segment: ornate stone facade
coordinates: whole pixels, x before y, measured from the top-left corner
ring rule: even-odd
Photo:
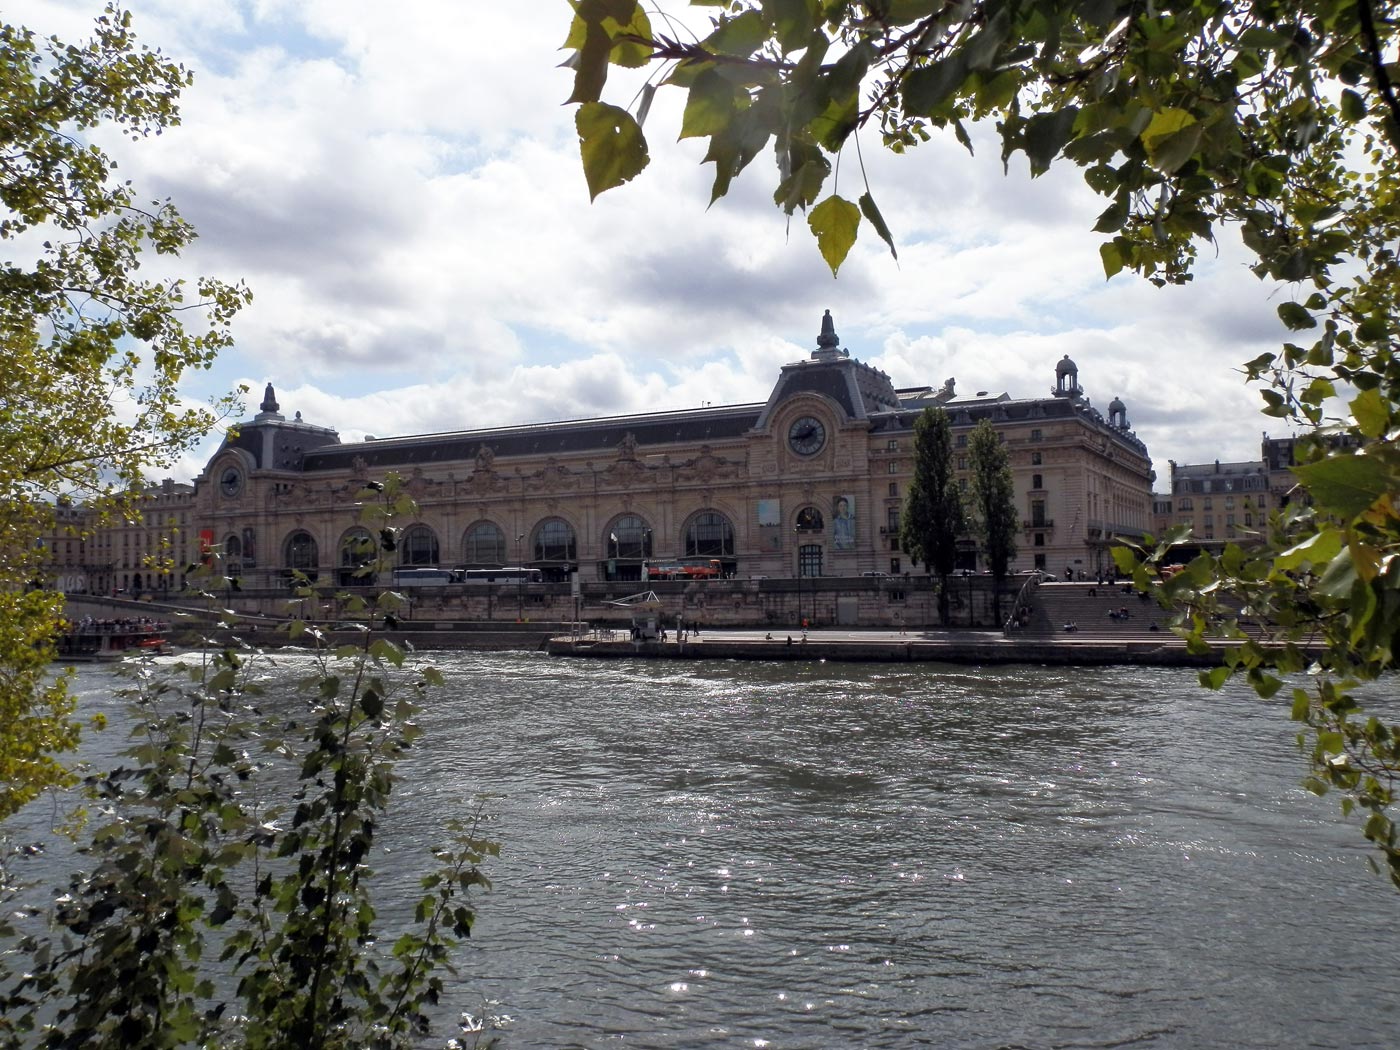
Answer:
[[[1073,361],[1058,361],[1052,397],[1022,399],[984,393],[959,398],[952,378],[940,386],[896,390],[887,376],[840,349],[829,313],[812,356],[784,367],[766,403],[343,443],[334,431],[283,418],[270,384],[258,415],[216,453],[196,482],[195,511],[201,542],[222,545],[248,588],[281,586],[293,567],[332,579],[350,564],[341,551],[355,529],[355,497],[366,480],[397,471],[420,506],[419,520],[407,524],[399,556],[405,564],[456,566],[532,565],[557,580],[576,570],[586,579],[640,579],[644,561],[690,557],[720,558],[726,573],[744,576],[857,576],[864,572],[922,572],[898,549],[898,517],[913,468],[913,422],[927,405],[942,406],[951,416],[960,481],[967,484],[966,440],[979,419],[992,419],[1010,451],[1024,526],[1015,567],[1092,572],[1108,564],[1106,549],[1116,537],[1138,538],[1150,526],[1152,474],[1146,447],[1128,428],[1125,406],[1115,400],[1108,420],[1085,399]],[[977,567],[976,550],[968,546],[965,567]]]

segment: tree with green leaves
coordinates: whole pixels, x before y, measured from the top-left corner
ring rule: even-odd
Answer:
[[[262,1050],[287,1047],[409,1049],[430,1033],[456,948],[469,934],[475,917],[466,897],[490,884],[480,867],[499,847],[479,834],[479,820],[448,819],[428,870],[420,874],[412,921],[395,920],[389,928],[377,910],[376,834],[390,820],[399,764],[421,735],[414,716],[443,675],[383,636],[408,604],[403,595],[387,590],[333,596],[357,626],[358,643],[338,644],[313,624],[292,618],[286,628],[302,659],[275,668],[276,659],[236,637],[230,612],[218,637],[175,665],[128,665],[131,744],[113,768],[94,770],[81,785],[92,814],[72,876],[52,890],[53,903],[20,925],[9,920],[18,909],[0,881],[0,1047],[127,1047]],[[371,581],[392,562],[398,521],[418,514],[398,476],[360,492],[360,524],[380,539],[358,573]],[[193,578],[217,589],[202,596],[216,608],[223,592],[222,553],[216,550]],[[302,576],[288,605],[319,607],[327,597]],[[400,896],[411,869],[401,859],[386,874]]]
[[[914,470],[900,518],[900,546],[914,561],[939,578],[939,615],[941,625],[948,626],[950,618],[948,578],[955,568],[958,539],[966,530],[963,502],[952,469],[951,432],[947,413],[941,408],[928,407],[917,417],[914,428]]]
[[[142,263],[173,260],[196,234],[169,202],[150,202],[115,174],[115,162],[91,140],[98,129],[115,130],[136,141],[178,124],[177,97],[190,81],[189,71],[136,43],[129,13],[108,6],[89,40],[71,45],[10,24],[0,25],[0,235],[10,254],[0,266],[0,466],[0,819],[65,775],[52,755],[71,746],[77,734],[63,684],[45,680],[62,609],[61,596],[28,590],[45,570],[41,538],[52,532],[54,499],[64,495],[92,505],[102,514],[117,513],[148,473],[169,464],[227,415],[235,399],[231,397],[204,408],[188,407],[177,390],[189,370],[206,368],[230,341],[229,322],[250,297],[243,286],[171,276],[142,277]]]
[[[1364,713],[1362,685],[1393,672],[1400,636],[1400,217],[1400,4],[1393,0],[1091,0],[966,0],[699,0],[713,11],[707,32],[685,38],[674,19],[633,0],[575,0],[569,36],[582,163],[593,196],[639,175],[648,161],[642,121],[657,89],[668,86],[686,94],[681,136],[707,139],[716,200],[753,160],[771,148],[775,204],[790,215],[803,211],[825,259],[836,273],[865,221],[893,252],[897,234],[885,224],[868,185],[854,203],[833,187],[837,157],[865,142],[905,155],[937,133],[950,133],[971,150],[973,124],[995,129],[1005,164],[1023,153],[1034,176],[1057,164],[1075,164],[1104,206],[1095,223],[1104,273],[1135,272],[1157,285],[1191,281],[1198,251],[1234,229],[1253,258],[1255,275],[1278,286],[1280,320],[1298,336],[1245,365],[1248,380],[1260,382],[1265,414],[1299,431],[1298,497],[1257,545],[1231,545],[1173,578],[1165,593],[1192,607],[1183,627],[1200,647],[1214,623],[1231,624],[1240,608],[1270,632],[1269,645],[1235,634],[1228,667],[1207,678],[1212,685],[1240,672],[1265,696],[1289,687],[1294,717],[1309,726],[1314,791],[1340,790],[1344,810],[1364,813],[1363,827],[1400,887],[1400,836],[1389,813],[1400,768],[1400,727]],[[612,66],[653,69],[630,111],[602,99]],[[1302,686],[1283,676],[1306,665],[1316,672]],[[1222,595],[1232,596],[1228,608],[1209,608]]]
[[[1020,519],[1016,506],[1014,482],[1008,453],[1002,439],[989,420],[983,419],[974,429],[968,441],[969,462],[971,467],[971,528],[981,544],[986,564],[993,577],[993,610],[996,623],[1001,624],[1001,586],[1016,555],[1016,542]]]

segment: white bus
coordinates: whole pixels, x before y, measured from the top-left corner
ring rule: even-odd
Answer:
[[[429,567],[398,567],[392,571],[392,585],[396,587],[440,587],[462,582],[460,574],[457,570]]]
[[[512,567],[495,568],[458,569],[462,582],[467,585],[484,584],[537,583],[543,582],[543,575],[541,570],[534,568]]]

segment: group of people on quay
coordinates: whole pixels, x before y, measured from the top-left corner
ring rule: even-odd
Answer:
[[[66,626],[67,633],[92,634],[164,632],[169,629],[169,623],[148,616],[111,618],[97,618],[87,615],[75,623],[69,622]]]

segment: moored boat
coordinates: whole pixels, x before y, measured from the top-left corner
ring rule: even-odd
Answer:
[[[64,662],[84,662],[113,661],[138,654],[157,654],[169,651],[170,624],[147,617],[107,619],[93,619],[89,617],[73,625],[58,638],[54,658]]]

